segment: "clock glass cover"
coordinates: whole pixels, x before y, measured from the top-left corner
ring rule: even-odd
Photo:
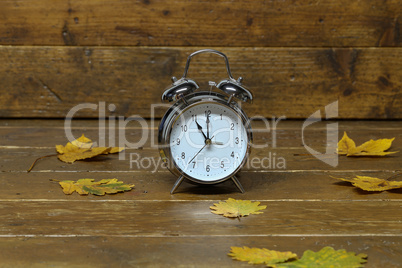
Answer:
[[[247,132],[242,119],[235,110],[228,106],[217,102],[209,101],[201,101],[187,107],[178,115],[171,128],[169,139],[171,158],[174,164],[179,171],[188,178],[197,181],[201,181],[205,183],[212,182],[217,182],[228,178],[235,174],[244,163],[247,155],[249,142]]]

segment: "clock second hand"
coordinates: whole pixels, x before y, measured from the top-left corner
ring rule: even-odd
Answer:
[[[189,165],[196,157],[207,145],[206,143],[198,152],[188,163],[187,165]]]
[[[189,165],[196,157],[207,145],[211,144],[211,140],[212,138],[213,138],[212,136],[211,139],[206,139],[205,144],[195,155],[188,163],[187,165]]]

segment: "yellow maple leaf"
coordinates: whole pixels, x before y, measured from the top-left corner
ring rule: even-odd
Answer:
[[[56,151],[60,154],[58,157],[62,162],[72,163],[78,160],[86,159],[94,157],[99,155],[113,153],[117,153],[122,151],[125,149],[122,147],[92,147],[93,144],[91,140],[83,135],[76,140],[67,143],[66,146],[56,145]]]
[[[65,146],[61,145],[56,145],[56,150],[58,154],[55,154],[43,156],[35,160],[27,171],[30,172],[33,168],[38,160],[48,157],[57,156],[60,160],[64,162],[71,163],[75,162],[76,160],[80,160],[95,157],[95,156],[121,152],[126,148],[122,147],[93,147],[93,142],[82,134],[81,137],[71,142],[68,142]]]
[[[71,194],[75,191],[81,195],[85,195],[89,194],[98,195],[112,194],[131,190],[135,186],[132,184],[123,184],[125,183],[116,179],[105,179],[95,182],[94,179],[90,179],[86,178],[87,179],[79,179],[77,182],[69,180],[59,182],[60,186],[62,187],[65,194]]]
[[[345,178],[337,178],[330,176],[333,178],[352,183],[352,185],[366,191],[383,191],[395,189],[402,188],[402,181],[389,181],[385,179],[375,178],[376,177],[360,176],[356,176],[356,178],[349,179]]]
[[[271,266],[278,268],[283,268],[290,267],[295,268],[318,267],[339,267],[356,268],[363,267],[367,260],[367,255],[363,253],[357,255],[353,252],[348,252],[344,249],[336,250],[331,247],[326,247],[322,248],[319,252],[314,252],[310,250],[306,250],[303,254],[303,256],[299,259],[283,263],[279,263]]]
[[[346,132],[344,132],[344,135],[340,141],[338,142],[337,153],[341,155],[347,155],[349,151],[355,149],[356,147],[355,142],[347,136]]]
[[[350,156],[351,155],[355,155],[359,154],[364,155],[383,155],[395,153],[397,152],[384,152],[387,150],[391,147],[392,143],[395,138],[391,138],[393,139],[386,139],[372,140],[368,141],[357,147],[355,152],[351,152]]]
[[[88,149],[92,147],[93,143],[90,139],[84,136],[84,134],[81,134],[83,135],[79,138],[71,142],[71,144],[75,146],[80,148],[84,148]]]
[[[124,147],[109,147],[107,148],[111,149],[103,154],[109,154],[118,153],[124,150]]]
[[[222,215],[226,217],[233,218],[241,217],[246,216],[250,214],[259,214],[264,213],[258,211],[266,208],[266,206],[259,206],[260,202],[254,202],[247,200],[236,200],[231,198],[227,198],[229,199],[223,202],[221,201],[218,203],[214,203],[214,206],[210,206],[211,212],[215,214]]]
[[[357,147],[356,146],[354,141],[347,136],[346,132],[344,132],[344,136],[342,138],[338,143],[337,152],[339,155],[354,156],[383,156],[396,153],[399,151],[391,152],[384,152],[391,147],[392,141],[396,138],[388,139],[384,139],[372,140],[368,141]]]
[[[231,251],[227,254],[233,258],[233,259],[241,261],[246,261],[250,264],[264,264],[270,266],[293,259],[297,258],[297,255],[289,251],[287,252],[281,252],[273,250],[269,250],[264,248],[260,249],[260,248],[236,247],[231,247]]]

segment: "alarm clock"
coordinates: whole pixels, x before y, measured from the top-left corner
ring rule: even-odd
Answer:
[[[252,141],[252,133],[249,119],[241,107],[240,102],[247,102],[252,103],[253,97],[251,92],[242,85],[242,78],[234,79],[231,73],[227,56],[221,52],[211,49],[203,49],[195,52],[188,56],[183,76],[179,79],[172,77],[173,83],[162,93],[162,102],[173,102],[172,106],[167,110],[160,123],[158,133],[158,143],[160,156],[166,167],[178,178],[171,191],[172,195],[185,179],[198,184],[216,184],[231,179],[239,190],[244,194],[244,189],[235,175],[244,166],[250,153]],[[218,83],[209,82],[211,89],[202,91],[195,81],[186,77],[192,57],[202,53],[211,53],[216,54],[224,58],[228,77]],[[212,87],[217,87],[213,92]]]

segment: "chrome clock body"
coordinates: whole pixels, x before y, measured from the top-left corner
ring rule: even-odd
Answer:
[[[238,106],[236,102],[228,103],[228,98],[221,94],[213,92],[197,92],[185,97],[187,101],[178,101],[167,111],[160,124],[158,138],[160,154],[168,169],[178,177],[182,176],[194,182],[206,184],[218,183],[233,177],[246,162],[250,152],[252,141],[252,133],[250,123],[246,114]],[[197,129],[197,123],[202,129]]]
[[[162,96],[163,101],[176,101],[165,114],[160,124],[158,137],[159,151],[163,161],[171,172],[179,178],[170,193],[175,191],[185,178],[196,183],[209,184],[215,184],[231,178],[240,191],[245,192],[235,175],[245,164],[250,153],[252,142],[252,133],[249,119],[237,101],[252,102],[252,94],[241,84],[242,78],[235,80],[231,75],[227,57],[223,53],[209,49],[195,52],[189,56],[183,77],[178,80],[173,77],[173,84],[166,89]],[[220,82],[217,87],[222,93],[211,91],[201,91],[195,92],[199,87],[195,81],[186,77],[191,57],[201,53],[213,53],[224,57],[229,78]],[[211,86],[218,84],[209,82]]]

